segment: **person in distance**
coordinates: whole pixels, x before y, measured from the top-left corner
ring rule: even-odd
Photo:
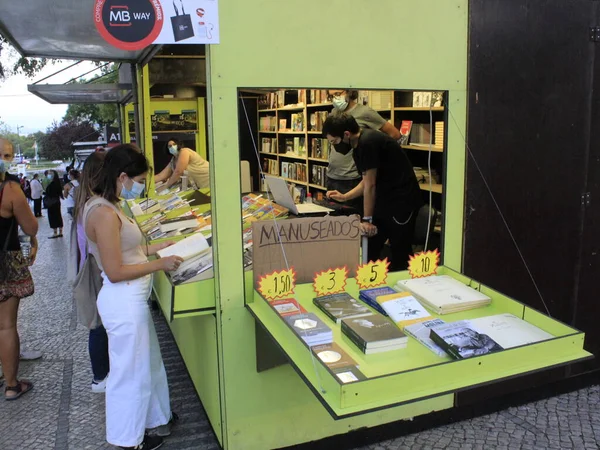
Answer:
[[[147,159],[137,148],[129,143],[112,148],[106,154],[101,176],[97,180],[93,189],[94,195],[86,202],[82,218],[89,251],[95,258],[102,272],[103,284],[97,299],[98,312],[108,335],[110,372],[106,386],[106,426],[107,440],[110,444],[126,449],[155,449],[163,444],[162,436],[150,436],[145,430],[166,426],[176,418],[171,412],[167,379],[156,333],[147,302],[151,292],[152,282],[151,274],[160,270],[172,271],[178,268],[182,261],[177,255],[150,261],[146,258],[172,243],[142,246],[143,236],[137,225],[122,212],[119,199],[134,199],[144,191],[146,177],[150,168]]]
[[[155,175],[155,182],[165,182],[164,189],[166,189],[177,183],[186,170],[189,176],[200,189],[209,187],[209,163],[192,149],[185,147],[175,139],[170,139],[167,143],[167,150],[172,156],[171,161],[159,174]]]
[[[361,129],[353,116],[346,114],[329,116],[323,126],[323,134],[334,147],[336,152],[347,154],[353,150],[353,157],[362,179],[356,187],[345,194],[336,190],[326,192],[327,197],[339,201],[344,202],[363,196],[364,215],[361,224],[364,234],[369,237],[368,258],[373,261],[379,258],[385,242],[389,239],[392,253],[390,267],[394,271],[407,269],[409,257],[412,253],[412,244],[417,214],[423,203],[420,189],[410,161],[396,140],[381,132],[369,129]]]

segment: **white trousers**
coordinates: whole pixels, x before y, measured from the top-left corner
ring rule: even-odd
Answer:
[[[143,440],[145,429],[167,424],[171,416],[168,383],[155,329],[147,303],[151,291],[152,277],[148,276],[128,282],[111,283],[103,273],[104,284],[99,294],[97,304],[99,313],[108,335],[110,371],[106,388],[106,426],[107,440],[111,445],[129,447],[139,445]]]

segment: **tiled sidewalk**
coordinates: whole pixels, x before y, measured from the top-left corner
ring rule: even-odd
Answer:
[[[46,219],[40,219],[40,253],[33,271],[37,294],[22,301],[19,324],[23,348],[43,350],[44,356],[41,361],[22,363],[20,375],[35,382],[35,390],[15,402],[0,401],[0,450],[58,450],[113,449],[105,442],[104,419],[104,396],[90,392],[91,372],[87,348],[87,331],[76,323],[69,287],[66,279],[67,239],[47,240],[50,233]],[[354,441],[355,450],[418,450],[441,449],[479,450],[548,449],[600,449],[600,388],[593,387],[469,420],[366,446]],[[218,445],[163,317],[155,313],[155,320],[169,379],[173,408],[180,416],[180,421],[162,448],[166,450],[217,449]],[[333,442],[313,447],[336,450],[344,447]]]

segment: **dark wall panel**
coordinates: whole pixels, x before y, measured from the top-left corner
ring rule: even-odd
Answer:
[[[572,321],[582,219],[581,196],[585,189],[585,173],[588,144],[589,110],[591,86],[591,65],[594,47],[589,41],[592,2],[584,0],[472,0],[470,4],[470,35],[468,144],[528,264],[552,315],[565,321]],[[464,267],[465,273],[525,302],[542,311],[546,311],[472,158],[468,157]]]

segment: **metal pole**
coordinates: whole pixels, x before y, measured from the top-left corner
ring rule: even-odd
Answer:
[[[136,145],[142,149],[145,156],[146,150],[143,143],[144,141],[142,132],[141,127],[140,115],[139,100],[138,90],[137,75],[137,64],[131,64],[132,88],[134,111],[135,128],[136,134]]]

